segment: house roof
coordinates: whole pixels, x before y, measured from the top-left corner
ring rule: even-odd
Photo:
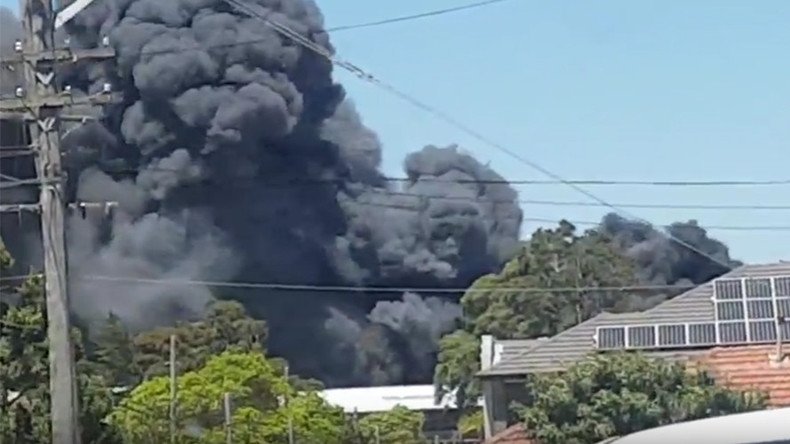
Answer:
[[[522,423],[518,423],[509,427],[501,432],[486,440],[484,444],[538,444],[534,439],[530,438]]]
[[[703,368],[715,378],[717,383],[734,390],[755,390],[769,394],[769,406],[774,407],[790,407],[790,358],[786,358],[781,362],[775,362],[776,345],[758,345],[754,346],[722,347],[715,348],[691,361],[691,364]]]
[[[779,363],[772,360],[776,352],[775,345],[756,345],[750,346],[718,347],[700,352],[691,358],[688,362],[691,367],[705,370],[713,376],[718,384],[731,389],[743,391],[752,390],[761,391],[768,394],[769,408],[777,408],[790,407],[790,358],[786,358],[783,362]],[[537,444],[536,440],[531,437],[520,422],[509,427],[485,442],[485,444]]]
[[[713,322],[715,318],[714,309],[711,299],[713,292],[713,282],[709,281],[645,311],[619,314],[603,313],[538,344],[527,343],[522,347],[511,347],[507,356],[487,369],[478,373],[480,377],[519,375],[542,372],[560,371],[594,351],[593,337],[597,327],[615,325],[628,325],[666,323],[686,323]],[[772,264],[742,266],[721,277],[731,278],[746,277],[764,277],[782,275],[790,275],[790,262],[780,262]],[[678,357],[683,358],[699,354],[699,349],[667,350],[650,351],[651,355],[668,358]]]

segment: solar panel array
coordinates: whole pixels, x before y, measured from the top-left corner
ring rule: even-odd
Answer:
[[[780,277],[720,279],[713,281],[714,322],[692,323],[671,323],[636,325],[604,326],[596,328],[595,339],[596,347],[600,350],[678,348],[717,345],[746,344],[775,342],[779,331],[783,340],[790,340],[790,322],[783,322],[790,319],[790,276],[778,276]]]

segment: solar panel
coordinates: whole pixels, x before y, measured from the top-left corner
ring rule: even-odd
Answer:
[[[745,316],[743,303],[740,301],[729,301],[725,302],[717,302],[716,307],[718,320],[743,320]]]
[[[719,279],[714,282],[714,298],[718,300],[724,300],[741,299],[743,298],[742,289],[742,279]]]
[[[778,316],[784,318],[790,317],[790,298],[778,298],[777,302]]]
[[[773,277],[717,279],[713,283],[713,292],[714,322],[628,325],[600,327],[596,330],[597,345],[598,349],[649,349],[659,347],[673,348],[682,347],[708,346],[718,344],[737,344],[774,342],[777,338],[776,318],[790,318],[790,276]],[[790,340],[790,323],[783,323],[779,329],[784,340]]]
[[[790,297],[790,277],[774,277],[774,283],[775,293],[777,297]]]
[[[774,312],[773,301],[760,299],[761,300],[751,300],[747,301],[748,312],[747,316],[749,320],[774,319]]]
[[[768,321],[757,321],[749,323],[750,336],[751,342],[772,342],[776,340],[776,332],[775,323],[772,319]]]
[[[720,340],[721,343],[729,344],[734,343],[742,343],[747,342],[746,322],[728,322],[719,324]]]
[[[650,348],[656,346],[656,330],[654,326],[628,326],[628,348]]]
[[[694,324],[689,324],[689,345],[708,345],[716,343],[716,330],[715,323],[698,323]]]
[[[760,278],[758,279],[745,279],[746,295],[747,298],[772,298],[771,283],[771,278]]]
[[[602,349],[621,349],[625,347],[625,327],[599,327],[596,332],[597,336],[597,348]]]
[[[659,325],[658,329],[659,331],[658,346],[682,346],[687,344],[686,327],[684,324],[670,324],[666,325]]]

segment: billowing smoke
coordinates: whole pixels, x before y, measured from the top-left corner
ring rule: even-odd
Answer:
[[[366,376],[354,383],[378,384],[390,381],[402,381],[406,383],[425,383],[425,374],[432,374],[433,357],[437,350],[437,343],[441,336],[455,327],[462,314],[461,309],[457,304],[434,297],[423,298],[413,293],[405,293],[400,301],[379,301],[365,318],[354,319],[339,311],[332,309],[330,318],[323,325],[332,337],[334,357],[338,364],[346,363],[347,370],[352,374]],[[393,359],[388,347],[409,351],[398,359]]]
[[[295,373],[321,378],[329,385],[427,382],[438,337],[452,328],[460,312],[455,295],[370,291],[326,291],[325,286],[382,287],[465,287],[483,274],[497,272],[517,247],[522,215],[515,192],[499,175],[455,147],[429,146],[405,158],[406,183],[393,183],[380,173],[381,146],[375,133],[367,129],[341,87],[332,80],[332,65],[259,21],[237,13],[222,0],[101,0],[93,3],[67,26],[72,46],[96,48],[107,35],[118,56],[114,62],[83,64],[59,73],[58,82],[70,84],[75,94],[95,93],[107,82],[124,95],[122,103],[107,108],[78,110],[101,119],[69,130],[64,141],[69,178],[67,196],[72,202],[115,202],[109,212],[90,205],[68,216],[68,244],[73,308],[84,321],[97,321],[113,310],[131,327],[141,329],[199,316],[206,302],[217,296],[237,298],[270,323],[270,351],[288,358]],[[609,216],[602,225],[640,265],[644,279],[654,282],[700,281],[719,272],[709,262],[668,243],[665,237],[636,223]],[[245,0],[270,17],[332,51],[320,12],[312,0]],[[9,224],[3,215],[3,236],[22,263],[40,263],[36,220]],[[697,247],[730,261],[724,246],[708,238],[697,225],[678,225],[671,229]],[[228,288],[209,284],[219,281],[316,286],[312,289]],[[3,200],[36,200],[34,187],[13,196],[3,190]],[[7,166],[2,171],[30,177],[33,165]],[[7,140],[3,126],[3,145],[13,145],[24,140]],[[9,33],[4,11],[1,32]]]
[[[217,296],[238,298],[270,322],[272,352],[288,357],[295,371],[336,384],[423,381],[430,376],[435,343],[461,314],[452,298],[406,293],[271,290],[264,288],[233,289],[208,285],[212,280],[326,286],[464,287],[482,274],[496,271],[516,247],[522,215],[513,189],[499,175],[454,147],[427,147],[405,159],[406,183],[392,183],[380,173],[381,147],[376,134],[366,128],[341,87],[332,81],[332,63],[280,35],[257,19],[238,14],[223,0],[104,0],[93,4],[67,25],[72,46],[96,48],[107,35],[118,56],[115,62],[81,64],[60,74],[59,82],[70,85],[75,94],[94,93],[107,82],[124,95],[122,103],[108,107],[102,119],[71,130],[65,138],[70,200],[83,203],[116,202],[109,212],[88,204],[84,212],[71,212],[68,223],[71,295],[75,312],[87,322],[99,320],[112,310],[134,328],[142,329],[200,315],[207,301]],[[255,0],[257,10],[332,51],[319,9],[309,0]],[[79,111],[100,115],[93,108]]]
[[[672,240],[668,235],[643,222],[626,219],[611,212],[602,219],[600,230],[612,236],[617,246],[630,258],[635,262],[639,278],[644,282],[657,285],[675,285],[682,286],[702,283],[726,273],[730,269],[743,264],[730,257],[728,246],[719,241],[709,237],[705,229],[694,220],[674,223],[667,227],[667,232],[688,246]],[[664,296],[675,294],[684,291],[680,288]],[[693,251],[688,245],[699,251]]]

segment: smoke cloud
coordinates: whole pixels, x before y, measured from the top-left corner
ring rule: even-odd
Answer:
[[[95,2],[67,25],[71,46],[96,48],[107,35],[118,56],[111,62],[80,64],[61,73],[59,79],[79,95],[99,91],[105,82],[124,94],[122,103],[105,108],[80,110],[102,118],[70,130],[63,141],[69,178],[67,198],[75,202],[116,202],[111,212],[96,210],[70,214],[67,225],[71,297],[75,313],[88,323],[102,320],[110,310],[135,329],[142,329],[200,316],[207,302],[216,296],[240,299],[254,315],[264,317],[270,325],[270,351],[288,359],[294,372],[324,380],[329,385],[404,383],[429,381],[438,337],[452,329],[461,313],[455,297],[428,294],[221,288],[199,283],[222,280],[324,286],[466,287],[481,275],[498,271],[517,249],[522,216],[516,192],[499,174],[453,146],[427,146],[404,159],[405,183],[391,183],[381,172],[382,147],[375,133],[366,127],[340,85],[332,80],[332,64],[252,18],[239,14],[222,0],[104,0]],[[661,234],[633,222],[608,215],[601,225],[639,265],[644,278],[653,282],[700,281],[721,271],[667,242]],[[271,18],[286,25],[332,52],[319,8],[310,0],[247,0]],[[3,237],[22,263],[41,264],[36,221],[10,224],[3,215]],[[714,255],[730,260],[726,248],[693,223],[673,225],[673,232]],[[33,175],[32,166],[4,165],[3,172]],[[4,190],[2,201],[36,199],[27,189],[12,196]],[[3,10],[2,34],[18,32]],[[9,139],[4,125],[3,145],[20,143]]]
[[[70,179],[67,198],[79,202],[114,202],[111,213],[93,209],[69,215],[68,226],[71,295],[75,312],[88,323],[99,321],[111,310],[133,328],[142,329],[200,316],[206,302],[217,296],[237,298],[270,322],[272,351],[291,359],[294,370],[335,384],[396,382],[429,378],[435,343],[461,313],[453,299],[414,295],[226,289],[184,282],[233,280],[265,283],[376,286],[465,286],[482,274],[496,271],[516,247],[522,215],[512,187],[483,183],[503,178],[453,146],[425,148],[405,159],[406,184],[391,183],[380,173],[381,146],[375,133],[367,129],[341,87],[332,80],[332,64],[254,19],[240,15],[222,0],[108,0],[94,3],[67,25],[72,46],[96,48],[107,35],[118,56],[114,62],[77,64],[58,79],[79,94],[98,91],[105,82],[124,94],[122,103],[108,107],[102,119],[70,130],[64,140]],[[332,51],[320,11],[311,0],[256,0],[257,9]]]
[[[617,247],[635,263],[638,276],[645,283],[659,285],[697,285],[717,277],[742,264],[741,262],[731,258],[728,247],[720,241],[709,237],[705,229],[694,220],[683,222],[676,222],[667,227],[667,233],[659,231],[644,222],[629,220],[610,212],[602,219],[600,230],[613,238]],[[654,305],[667,297],[673,296],[685,290],[680,289],[642,301],[647,306]],[[669,235],[673,236],[679,240],[699,251],[698,253],[671,239]]]

